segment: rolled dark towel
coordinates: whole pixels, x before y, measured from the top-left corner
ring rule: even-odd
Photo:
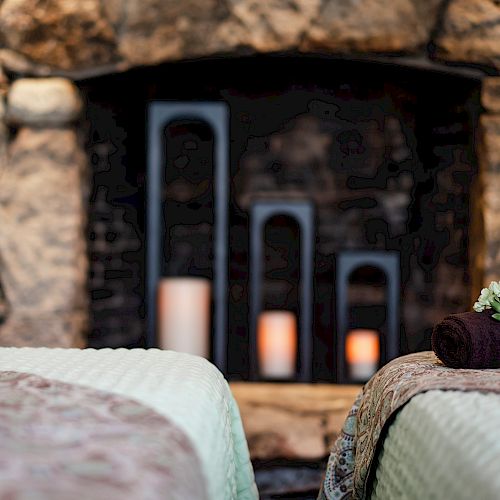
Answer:
[[[447,366],[454,368],[470,368],[475,369],[500,367],[500,322],[490,317],[495,312],[490,309],[482,312],[468,312],[449,316],[435,326],[432,335],[432,348],[440,360]]]

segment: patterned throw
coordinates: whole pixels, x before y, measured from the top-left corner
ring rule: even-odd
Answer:
[[[396,412],[415,395],[432,390],[451,390],[488,392],[500,394],[500,369],[488,370],[454,369],[445,367],[432,352],[410,354],[394,360],[381,369],[364,387],[354,404],[346,420],[342,431],[333,448],[328,464],[325,479],[317,500],[350,499],[363,499],[367,497],[371,475],[371,468],[384,433]]]
[[[206,499],[207,495],[202,477],[201,464],[190,442],[182,431],[170,421],[144,405],[121,396],[85,387],[52,380],[29,374],[0,370],[0,500],[23,500],[29,498],[40,500],[94,499],[145,499]]]

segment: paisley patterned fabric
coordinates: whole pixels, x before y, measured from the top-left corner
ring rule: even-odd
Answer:
[[[169,420],[148,407],[127,398],[106,392],[44,378],[36,375],[0,370],[0,500],[49,500],[78,499],[82,500],[115,499],[207,499],[206,486],[203,482],[200,463],[190,442],[182,431]]]
[[[454,369],[446,367],[439,361],[433,352],[424,352],[404,356],[392,361],[380,370],[363,388],[348,416],[330,456],[324,482],[317,500],[350,499],[366,499],[371,473],[371,469],[379,444],[379,439],[397,411],[415,395],[435,389],[444,390],[475,391],[500,394],[500,369],[481,370],[463,369]]]

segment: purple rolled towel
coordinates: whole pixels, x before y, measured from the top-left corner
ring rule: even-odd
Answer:
[[[434,352],[445,365],[454,368],[470,368],[475,369],[500,367],[500,322],[490,317],[494,311],[490,309],[482,312],[468,312],[449,316],[435,326],[432,335],[432,347]]]

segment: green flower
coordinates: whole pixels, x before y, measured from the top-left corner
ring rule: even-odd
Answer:
[[[475,303],[473,307],[474,311],[481,312],[487,309],[492,309],[496,312],[491,317],[500,321],[500,283],[497,281],[492,281],[488,288],[483,288],[480,295],[478,299]]]
[[[476,312],[480,312],[484,311],[486,307],[478,302],[475,302],[473,306],[474,311]]]
[[[488,287],[491,293],[496,299],[500,299],[500,283],[496,281],[492,281]]]

